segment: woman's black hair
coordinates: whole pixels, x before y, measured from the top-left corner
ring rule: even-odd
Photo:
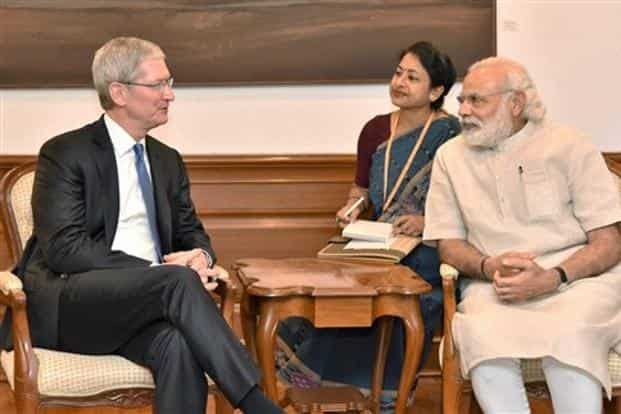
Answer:
[[[443,86],[444,89],[440,97],[431,103],[431,108],[435,110],[442,108],[444,102],[444,98],[448,93],[456,80],[456,70],[449,56],[439,51],[432,43],[425,41],[421,41],[413,44],[407,48],[401,51],[399,58],[400,60],[408,53],[416,56],[430,77],[431,83],[431,87]]]

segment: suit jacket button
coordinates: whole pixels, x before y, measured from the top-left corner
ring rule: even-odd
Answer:
[[[69,276],[65,273],[61,273],[63,274],[60,274],[60,278],[63,279],[67,279],[68,277]]]

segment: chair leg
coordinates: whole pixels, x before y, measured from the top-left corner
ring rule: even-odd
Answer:
[[[617,396],[613,398],[614,400],[614,414],[621,414],[621,396]]]
[[[445,362],[445,367],[443,367],[442,380],[442,410],[443,414],[462,414],[461,407],[467,408],[466,413],[470,412],[472,396],[470,392],[464,400],[464,390],[463,381],[458,367],[452,366],[453,364]]]
[[[38,398],[35,396],[26,395],[22,394],[20,395],[14,394],[16,410],[16,414],[36,414],[38,410],[39,402]]]
[[[219,390],[214,391],[215,413],[218,414],[234,414],[234,409],[229,402]]]

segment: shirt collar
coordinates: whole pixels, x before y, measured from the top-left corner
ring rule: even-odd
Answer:
[[[106,113],[104,116],[104,121],[110,137],[116,156],[121,157],[129,152],[133,150],[133,146],[137,143],[145,144],[145,137],[138,141],[137,141],[125,130]]]

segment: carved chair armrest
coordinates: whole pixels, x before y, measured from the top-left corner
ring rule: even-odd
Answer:
[[[11,310],[12,320],[12,334],[15,366],[14,377],[14,382],[17,392],[23,395],[37,395],[37,384],[38,362],[32,346],[26,308],[27,303],[21,280],[11,272],[0,272],[0,303],[7,306]]]
[[[218,271],[217,287],[214,289],[214,293],[220,297],[220,304],[222,316],[229,325],[229,326],[233,327],[233,321],[234,303],[237,289],[237,285],[234,280],[230,277],[229,272],[221,266],[217,265],[213,267]]]
[[[10,272],[6,271],[2,271],[0,274],[0,301],[3,305],[10,306],[9,299],[11,292],[21,291],[23,287],[21,280],[15,275]]]
[[[440,274],[442,278],[444,305],[444,352],[443,359],[450,358],[455,358],[455,352],[451,328],[454,315],[456,311],[455,282],[459,276],[458,270],[447,264],[441,264],[440,269]]]

